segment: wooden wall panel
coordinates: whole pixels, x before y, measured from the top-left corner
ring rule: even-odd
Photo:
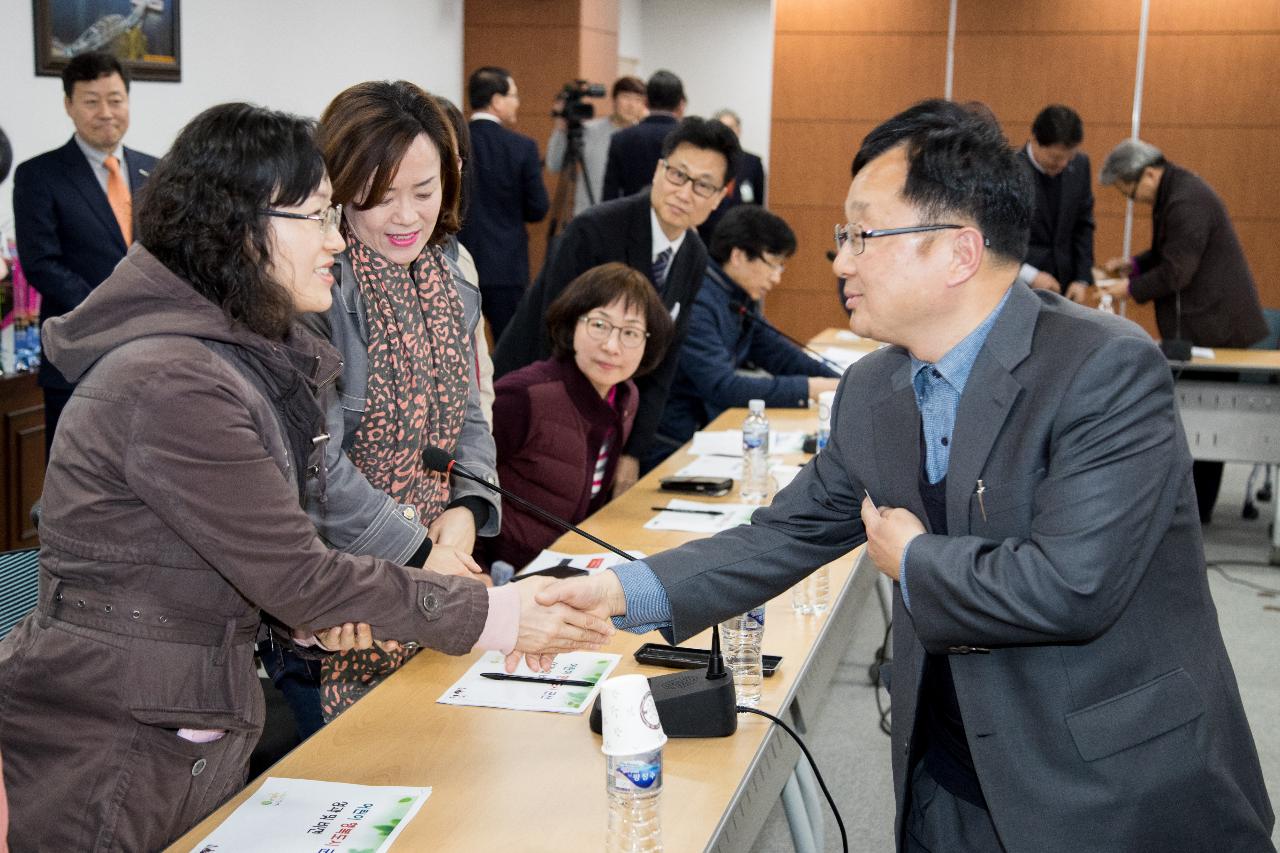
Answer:
[[[838,215],[848,188],[852,160],[863,138],[878,123],[873,121],[793,121],[775,122],[772,143],[787,152],[785,157],[772,157],[770,199],[785,199],[780,203],[813,205],[826,208]]]
[[[1252,32],[1280,30],[1280,3],[1269,0],[1181,0],[1151,0],[1149,32]]]
[[[772,117],[775,124],[790,119],[862,119],[877,122],[923,98],[940,96],[945,83],[946,35],[897,34],[872,35],[837,33],[821,33],[797,35],[778,33],[775,43],[775,68]]]
[[[776,7],[775,27],[778,34],[786,32],[878,32],[882,33],[929,32],[945,34],[947,30],[949,7],[947,0],[830,0],[778,0]]]
[[[1118,2],[1114,0],[1059,0],[1055,3],[1039,0],[959,0],[957,7],[957,32],[1013,34],[1105,32],[1114,31],[1137,32],[1140,24],[1140,5],[1136,2]],[[1060,72],[1065,66],[1056,56],[1050,66]]]
[[[1229,125],[1245,127],[1274,127],[1277,123],[1276,91],[1280,86],[1280,33],[1267,34],[1199,35],[1149,35],[1142,124],[1144,128],[1170,123],[1202,126]]]

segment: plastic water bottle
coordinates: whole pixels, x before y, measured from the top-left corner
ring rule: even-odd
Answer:
[[[762,644],[765,620],[765,606],[761,605],[739,616],[732,617],[721,624],[720,628],[725,652],[726,664],[733,676],[737,704],[753,707],[757,706],[761,698],[762,674]]]
[[[830,600],[829,588],[830,584],[828,568],[824,566],[806,577],[792,587],[792,610],[798,614],[820,614],[829,610]]]
[[[818,401],[818,428],[816,438],[816,447],[819,452],[827,446],[830,435],[832,409],[835,395],[835,391],[824,391],[819,394]]]
[[[609,812],[606,849],[609,853],[661,853],[662,849],[659,798],[662,788],[662,748],[642,753],[623,756],[607,756],[607,790],[609,802]]]
[[[743,501],[750,503],[761,503],[768,497],[769,474],[769,423],[765,414],[765,405],[762,399],[752,399],[749,403],[749,414],[742,426],[743,452],[743,476],[740,494]]]
[[[1113,297],[1110,293],[1104,292],[1100,298],[1099,305],[1097,306],[1100,311],[1111,314],[1116,314]]]

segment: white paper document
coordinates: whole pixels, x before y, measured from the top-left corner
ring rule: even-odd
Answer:
[[[688,477],[725,477],[737,480],[742,478],[743,461],[740,455],[736,457],[713,455],[703,455],[695,458],[695,460],[677,471],[675,476]]]
[[[1216,359],[1215,351],[1211,348],[1193,346],[1191,349],[1191,354],[1193,358],[1212,359]]]
[[[350,783],[268,777],[254,793],[208,836],[192,849],[191,853],[376,853],[388,850],[405,825],[413,818],[432,792],[430,787],[371,786]]]
[[[694,455],[708,455],[742,457],[742,439],[741,430],[723,430],[721,431],[700,431],[694,435],[690,451]],[[802,453],[805,435],[804,431],[770,431],[770,454]]]
[[[823,357],[839,366],[839,370],[843,371],[869,353],[868,351],[836,347],[827,347],[820,350]]]
[[[563,567],[582,570],[591,575],[628,561],[620,556],[611,552],[584,554],[572,554],[548,550],[544,550],[517,573],[516,577],[523,576],[550,568]],[[644,559],[646,552],[630,549],[622,549],[637,559]]]
[[[666,504],[670,511],[663,510],[643,526],[649,530],[713,533],[750,522],[751,514],[761,506],[749,504],[702,503],[688,500],[672,499]]]
[[[442,704],[573,714],[581,714],[595,698],[601,684],[618,664],[621,655],[598,652],[571,652],[557,655],[550,672],[533,672],[522,660],[514,675],[550,681],[561,679],[590,682],[591,686],[545,684],[508,680],[489,680],[482,673],[505,674],[504,657],[500,652],[487,652],[452,686],[436,701]]]
[[[775,465],[770,468],[770,474],[774,479],[776,483],[777,489],[782,489],[789,485],[800,472],[802,466],[796,465]]]

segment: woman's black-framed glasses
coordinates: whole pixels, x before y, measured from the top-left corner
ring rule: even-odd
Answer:
[[[617,325],[602,317],[591,315],[583,315],[579,320],[585,325],[588,336],[597,341],[607,341],[615,329],[619,331],[619,338],[622,346],[631,349],[643,346],[650,335],[647,331],[631,326],[625,326]]]
[[[863,230],[861,226],[850,223],[835,226],[835,240],[838,252],[848,243],[854,255],[859,255],[865,250],[865,243],[867,239],[913,233],[952,229],[959,229],[966,226],[955,224],[926,224],[906,227],[872,230]]]
[[[303,214],[266,208],[260,209],[260,214],[281,218],[315,221],[320,224],[321,231],[327,232],[330,228],[337,229],[341,221],[342,213],[342,204],[330,206],[321,214]]]

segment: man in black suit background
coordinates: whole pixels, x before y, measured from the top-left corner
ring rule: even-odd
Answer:
[[[542,167],[535,141],[505,127],[516,124],[519,101],[518,89],[508,70],[487,65],[472,73],[468,82],[468,99],[473,112],[469,124],[472,160],[468,173],[472,182],[468,215],[458,236],[475,260],[482,296],[482,311],[489,323],[495,340],[501,335],[529,284],[528,237],[524,223],[541,221],[549,210],[549,199],[542,177]]]
[[[1032,137],[1018,155],[1030,171],[1035,187],[1035,201],[1028,252],[1018,277],[1032,287],[1058,292],[1077,302],[1082,302],[1093,279],[1093,242],[1095,226],[1089,157],[1078,150],[1083,140],[1083,126],[1080,116],[1070,107],[1055,104],[1044,108],[1033,121]]]
[[[653,440],[673,381],[692,308],[706,270],[707,252],[695,229],[722,200],[733,177],[739,151],[736,137],[721,123],[694,117],[683,119],[666,138],[650,175],[651,187],[634,195],[597,205],[572,218],[494,352],[495,377],[551,356],[550,343],[544,320],[548,305],[581,273],[606,262],[623,262],[649,276],[675,322],[675,332],[661,363],[652,372],[637,380],[641,397],[634,427],[617,465],[613,495],[620,495],[640,476],[640,458]]]
[[[114,55],[88,52],[72,59],[62,73],[65,109],[76,130],[67,144],[24,162],[15,170],[13,200],[18,256],[26,278],[42,296],[41,323],[73,310],[110,274],[132,241],[132,201],[155,166],[156,158],[121,145],[129,124],[129,77]],[[47,359],[40,366],[38,381],[45,394],[46,449],[51,447],[60,414],[74,387]]]
[[[686,102],[682,81],[670,71],[660,69],[650,77],[645,86],[649,115],[633,127],[619,131],[611,138],[607,157],[602,199],[606,201],[634,194],[650,183],[653,178],[653,165],[662,155],[663,140],[676,126],[683,114]]]
[[[709,245],[716,226],[724,215],[733,207],[745,203],[765,206],[765,177],[762,159],[757,155],[743,150],[732,189],[718,207],[698,229],[700,237]],[[737,113],[729,109],[721,109],[713,115],[713,119],[727,126],[741,140],[741,119]]]

